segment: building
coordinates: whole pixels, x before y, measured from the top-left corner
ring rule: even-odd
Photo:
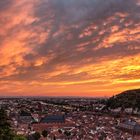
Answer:
[[[64,123],[65,121],[65,116],[63,115],[48,115],[50,116],[45,116],[45,117],[41,119],[40,123]]]
[[[132,134],[133,135],[140,135],[140,124],[135,121],[131,119],[126,119],[128,120],[124,120],[118,124],[118,126],[119,128]]]
[[[25,112],[26,111],[21,111],[19,117],[19,122],[22,123],[31,123],[33,121],[33,117],[32,117],[31,113]]]

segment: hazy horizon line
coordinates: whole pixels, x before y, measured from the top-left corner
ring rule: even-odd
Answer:
[[[38,95],[32,96],[33,95],[25,96],[19,96],[21,95],[17,96],[13,96],[15,95],[10,96],[6,95],[8,96],[0,96],[0,98],[108,98],[111,96],[43,96],[45,95],[37,96]]]

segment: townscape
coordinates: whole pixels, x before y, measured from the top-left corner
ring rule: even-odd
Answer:
[[[122,111],[118,108],[119,109],[106,110],[105,105],[106,99],[104,98],[50,98],[52,97],[47,98],[41,97],[35,98],[25,98],[2,98],[0,101],[0,108],[5,110],[8,116],[9,121],[11,125],[12,130],[18,135],[24,136],[27,140],[34,140],[34,135],[38,136],[38,140],[98,140],[139,140],[140,138],[139,133],[140,135],[140,122],[139,113],[133,114],[133,115],[128,111],[132,109],[128,109],[124,112],[120,112]]]
[[[140,140],[140,0],[0,0],[0,94],[0,140]]]

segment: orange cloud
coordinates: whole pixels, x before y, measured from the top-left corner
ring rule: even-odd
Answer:
[[[0,93],[5,93],[5,95],[26,95],[71,96],[110,96],[127,89],[139,88],[140,84],[140,47],[140,43],[139,2],[131,0],[120,2],[122,1],[117,2],[113,0],[105,3],[105,0],[97,1],[81,1],[83,0],[69,2],[64,0],[60,3],[56,0],[47,0],[43,1],[35,0],[21,0],[23,1],[14,0],[3,8],[0,5],[0,15],[1,19],[0,24],[2,27],[0,30],[0,53],[1,57],[0,62]],[[85,10],[80,10],[82,5]]]

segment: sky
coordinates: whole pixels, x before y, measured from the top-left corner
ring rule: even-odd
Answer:
[[[94,96],[111,96],[126,90],[140,88],[140,0],[4,0],[0,2],[0,96]]]

